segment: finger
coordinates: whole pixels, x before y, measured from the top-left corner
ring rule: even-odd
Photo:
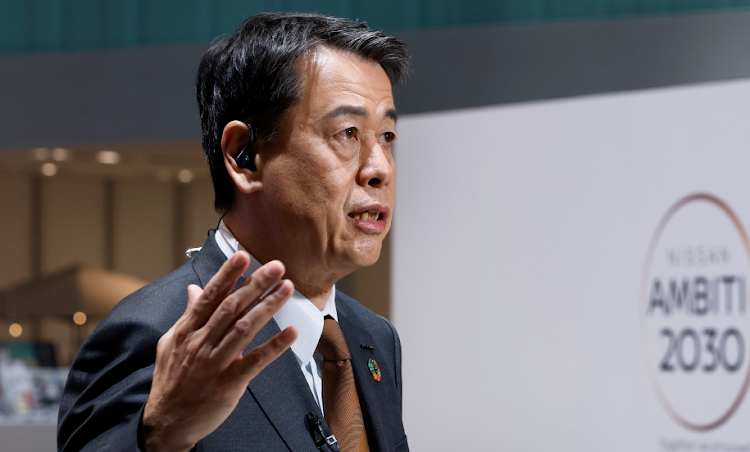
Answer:
[[[280,276],[276,280],[277,284],[281,278],[284,274],[286,270],[284,264],[280,261],[274,260],[267,263],[259,268],[248,278],[240,285],[234,290],[236,291],[242,288],[249,286],[253,283],[255,277],[260,277],[260,271],[268,267],[270,271],[281,271]],[[270,287],[265,290],[270,293],[271,289],[274,289],[275,283],[270,286]],[[268,295],[264,291],[260,296]],[[274,270],[270,270],[269,266],[273,266]]]
[[[288,349],[298,337],[298,332],[295,327],[290,326],[275,335],[267,342],[255,348],[241,359],[232,364],[233,370],[244,377],[248,382],[254,378],[266,367],[275,360]]]
[[[262,327],[268,323],[272,317],[291,296],[293,292],[293,285],[291,281],[285,280],[278,287],[256,306],[248,311],[233,323],[223,336],[211,355],[220,361],[222,366],[227,365],[242,351]]]
[[[227,260],[216,274],[207,283],[199,297],[192,302],[188,304],[184,317],[184,322],[181,326],[189,330],[196,330],[203,326],[208,321],[218,305],[222,302],[230,292],[249,264],[250,260],[249,254],[243,251],[238,251]]]
[[[222,301],[205,324],[206,344],[218,344],[226,333],[266,291],[275,285],[282,277],[285,269],[281,261],[270,261],[251,275],[249,284],[240,287]]]

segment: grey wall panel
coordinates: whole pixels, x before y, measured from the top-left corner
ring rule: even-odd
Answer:
[[[397,104],[402,113],[415,113],[684,84],[750,77],[750,12],[727,13],[571,23],[563,23],[404,33],[397,35],[407,42],[414,57],[414,71],[407,86],[397,88]],[[199,140],[200,132],[194,93],[194,77],[203,46],[179,46],[82,53],[0,57],[0,148],[105,143]]]
[[[397,90],[397,105],[402,112],[411,113],[454,109],[627,90],[631,90],[746,77],[750,76],[750,12],[727,13],[570,23],[564,23],[407,33],[397,35],[405,41],[414,57],[414,70],[408,85]]]
[[[182,46],[147,49],[131,49],[103,52],[16,56],[0,58],[0,147],[11,147],[44,145],[49,146],[94,143],[193,140],[200,140],[200,128],[195,100],[194,79],[203,46]]]

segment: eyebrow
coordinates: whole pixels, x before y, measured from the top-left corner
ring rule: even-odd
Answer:
[[[365,109],[360,107],[348,106],[342,106],[332,110],[325,115],[323,119],[329,119],[334,118],[340,116],[344,116],[349,115],[354,116],[367,117],[368,115]],[[385,113],[385,117],[392,119],[395,122],[397,122],[398,116],[398,112],[394,109],[390,109]]]

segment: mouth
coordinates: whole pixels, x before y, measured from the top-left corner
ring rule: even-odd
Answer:
[[[378,234],[384,232],[386,227],[386,220],[389,214],[389,207],[378,205],[371,205],[365,207],[359,208],[349,213],[348,216],[355,226],[365,232]]]
[[[376,211],[364,211],[366,212],[354,213],[350,213],[348,217],[358,220],[368,221],[373,220],[377,221],[383,219],[383,213]]]

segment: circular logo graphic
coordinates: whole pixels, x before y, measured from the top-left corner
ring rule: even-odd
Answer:
[[[370,358],[368,362],[368,366],[372,376],[375,381],[380,381],[381,379],[381,372],[379,367],[377,363],[374,359]]]
[[[747,296],[750,273],[750,241],[739,219],[726,203],[714,196],[706,194],[693,194],[682,199],[670,208],[660,222],[649,246],[642,284],[641,326],[648,370],[660,402],[673,419],[690,430],[703,431],[714,429],[728,420],[740,405],[750,383],[750,343],[750,320]]]

